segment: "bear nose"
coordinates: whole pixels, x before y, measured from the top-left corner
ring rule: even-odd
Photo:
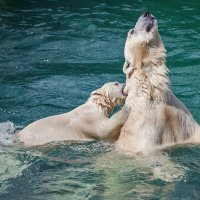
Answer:
[[[148,17],[152,14],[148,11],[147,11],[143,14],[144,17]]]

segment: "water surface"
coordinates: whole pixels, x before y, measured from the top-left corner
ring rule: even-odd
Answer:
[[[125,77],[122,71],[124,44],[128,30],[133,26],[143,11],[149,10],[158,18],[159,30],[168,52],[167,63],[169,67],[173,91],[184,103],[192,113],[195,119],[200,123],[200,87],[199,80],[200,68],[199,64],[200,58],[199,44],[200,32],[199,1],[179,1],[141,1],[82,1],[78,0],[70,1],[50,1],[23,0],[19,1],[4,0],[0,2],[0,117],[0,163],[1,167],[0,176],[0,199],[7,199],[200,199],[200,146],[189,145],[171,148],[164,151],[160,155],[147,158],[126,157],[112,150],[111,146],[102,142],[70,143],[41,148],[25,149],[7,146],[11,134],[35,120],[48,116],[66,112],[84,103],[92,91],[108,81],[114,81],[125,82]]]

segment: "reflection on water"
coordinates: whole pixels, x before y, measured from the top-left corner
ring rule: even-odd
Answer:
[[[190,1],[128,1],[82,1],[78,0],[72,1],[50,1],[20,0],[22,1],[2,0],[0,4],[0,94],[0,182],[1,188],[0,199],[154,199],[199,199],[200,195],[199,169],[200,165],[200,146],[183,146],[171,148],[157,154],[146,157],[128,157],[115,152],[111,145],[100,142],[70,143],[40,148],[24,149],[9,146],[13,132],[33,121],[46,116],[67,112],[86,101],[91,91],[99,87],[104,83],[110,81],[125,82],[125,77],[122,72],[123,56],[123,49],[127,33],[144,10],[150,10],[158,19],[160,32],[168,51],[168,63],[174,93],[186,104],[193,114],[195,119],[200,122],[199,112],[200,108],[199,63],[199,47],[198,40],[200,36],[198,0]]]

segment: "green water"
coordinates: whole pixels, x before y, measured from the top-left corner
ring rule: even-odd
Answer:
[[[200,86],[199,82],[200,72],[199,60],[200,18],[200,0],[155,1],[86,1],[76,0],[72,1],[52,0],[47,1],[25,0],[16,1],[12,0],[0,0],[0,154],[0,199],[71,199],[151,199],[200,199],[200,146],[191,145],[176,147],[164,150],[160,155],[147,158],[126,157],[113,150],[111,145],[100,142],[70,143],[40,148],[24,149],[8,146],[10,134],[35,120],[51,115],[66,112],[85,102],[92,91],[108,81],[114,81],[125,82],[125,77],[122,71],[124,44],[128,30],[132,27],[140,15],[146,10],[150,10],[158,19],[160,32],[168,53],[167,63],[170,69],[170,76],[174,93],[179,97],[190,110],[196,120],[200,123]],[[160,169],[160,173],[154,172]]]

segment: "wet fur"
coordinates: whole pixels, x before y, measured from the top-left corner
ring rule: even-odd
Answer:
[[[200,143],[200,130],[199,126],[193,118],[191,114],[188,110],[175,96],[171,90],[170,85],[170,81],[168,75],[168,69],[165,63],[166,59],[166,51],[159,34],[156,29],[147,35],[143,35],[143,33],[134,38],[129,32],[125,46],[125,59],[126,59],[123,70],[126,74],[126,87],[125,89],[128,94],[125,105],[131,108],[131,112],[125,124],[121,130],[121,132],[117,142],[117,147],[122,150],[135,153],[140,152],[148,153],[158,148],[183,143]]]
[[[121,104],[125,97],[122,93],[123,84],[112,82],[106,84],[99,89],[92,92],[90,97],[86,103],[67,113],[56,115],[41,119],[32,123],[26,127],[17,134],[14,141],[23,146],[33,146],[44,145],[48,143],[63,141],[76,140],[84,140],[101,139],[107,141],[113,141],[117,139],[120,132],[120,128],[122,127],[128,116],[128,112],[125,108],[116,113],[109,118],[108,115],[117,105]]]

